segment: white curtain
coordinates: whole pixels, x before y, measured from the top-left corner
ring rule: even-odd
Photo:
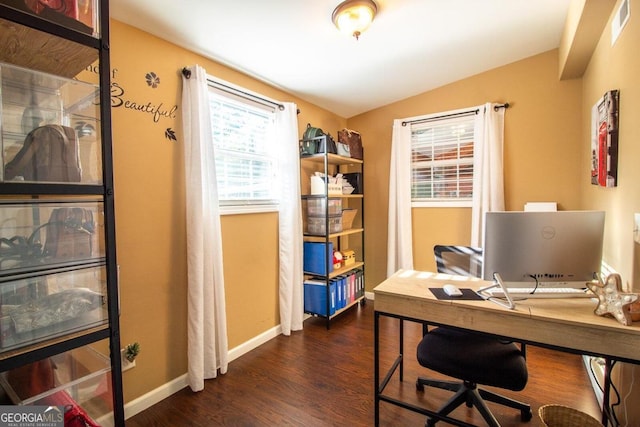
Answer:
[[[413,269],[412,235],[411,198],[411,128],[409,124],[403,125],[401,120],[394,120],[393,128],[391,154],[389,194],[388,225],[387,270],[387,276],[390,276],[400,269]]]
[[[504,211],[503,158],[504,128],[504,115],[505,109],[497,104],[488,103],[479,107],[474,130],[474,162],[472,220],[471,246],[482,247],[483,243],[484,219],[485,213],[491,211]]]
[[[302,238],[303,230],[301,208],[300,167],[297,116],[297,106],[292,103],[284,103],[284,109],[276,111],[277,146],[279,150],[278,157],[280,164],[281,194],[279,210],[279,298],[281,327],[283,335],[290,335],[291,331],[301,330],[303,326],[303,242]]]
[[[186,197],[188,290],[188,379],[191,390],[196,391],[204,390],[204,379],[216,378],[218,368],[221,374],[226,373],[228,365],[228,350],[223,269],[222,242],[215,165],[215,157],[211,124],[206,71],[197,65],[183,71],[182,113],[183,117]],[[186,72],[190,72],[190,78],[185,76]]]

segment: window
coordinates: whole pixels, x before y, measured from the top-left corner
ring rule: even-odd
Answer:
[[[442,206],[471,206],[473,193],[474,124],[475,120],[475,110],[461,113],[446,114],[431,118],[427,117],[411,122],[411,194],[413,207]]]
[[[211,111],[211,119],[216,157],[216,171],[220,205],[224,213],[267,211],[274,210],[278,203],[277,164],[274,147],[275,125],[275,105],[257,96],[214,80],[209,80],[209,99]]]

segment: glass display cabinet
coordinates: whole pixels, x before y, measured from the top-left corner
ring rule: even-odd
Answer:
[[[89,426],[124,426],[119,330],[119,317],[111,141],[109,34],[108,0],[0,0],[0,210],[0,405],[42,405],[63,408],[66,426],[71,419]]]

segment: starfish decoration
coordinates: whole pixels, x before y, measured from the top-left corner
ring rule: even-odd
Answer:
[[[591,282],[587,283],[588,288],[598,296],[598,305],[594,311],[595,315],[611,315],[622,324],[626,326],[631,325],[632,321],[631,317],[630,308],[631,304],[638,300],[638,295],[631,293],[621,293],[621,280],[620,275],[615,273],[608,276],[603,283],[599,282]]]

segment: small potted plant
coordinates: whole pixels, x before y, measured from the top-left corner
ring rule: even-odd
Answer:
[[[135,359],[138,355],[140,351],[140,344],[137,342],[133,342],[135,343],[129,344],[125,347],[125,351],[124,355],[126,359],[130,362],[134,362]]]

